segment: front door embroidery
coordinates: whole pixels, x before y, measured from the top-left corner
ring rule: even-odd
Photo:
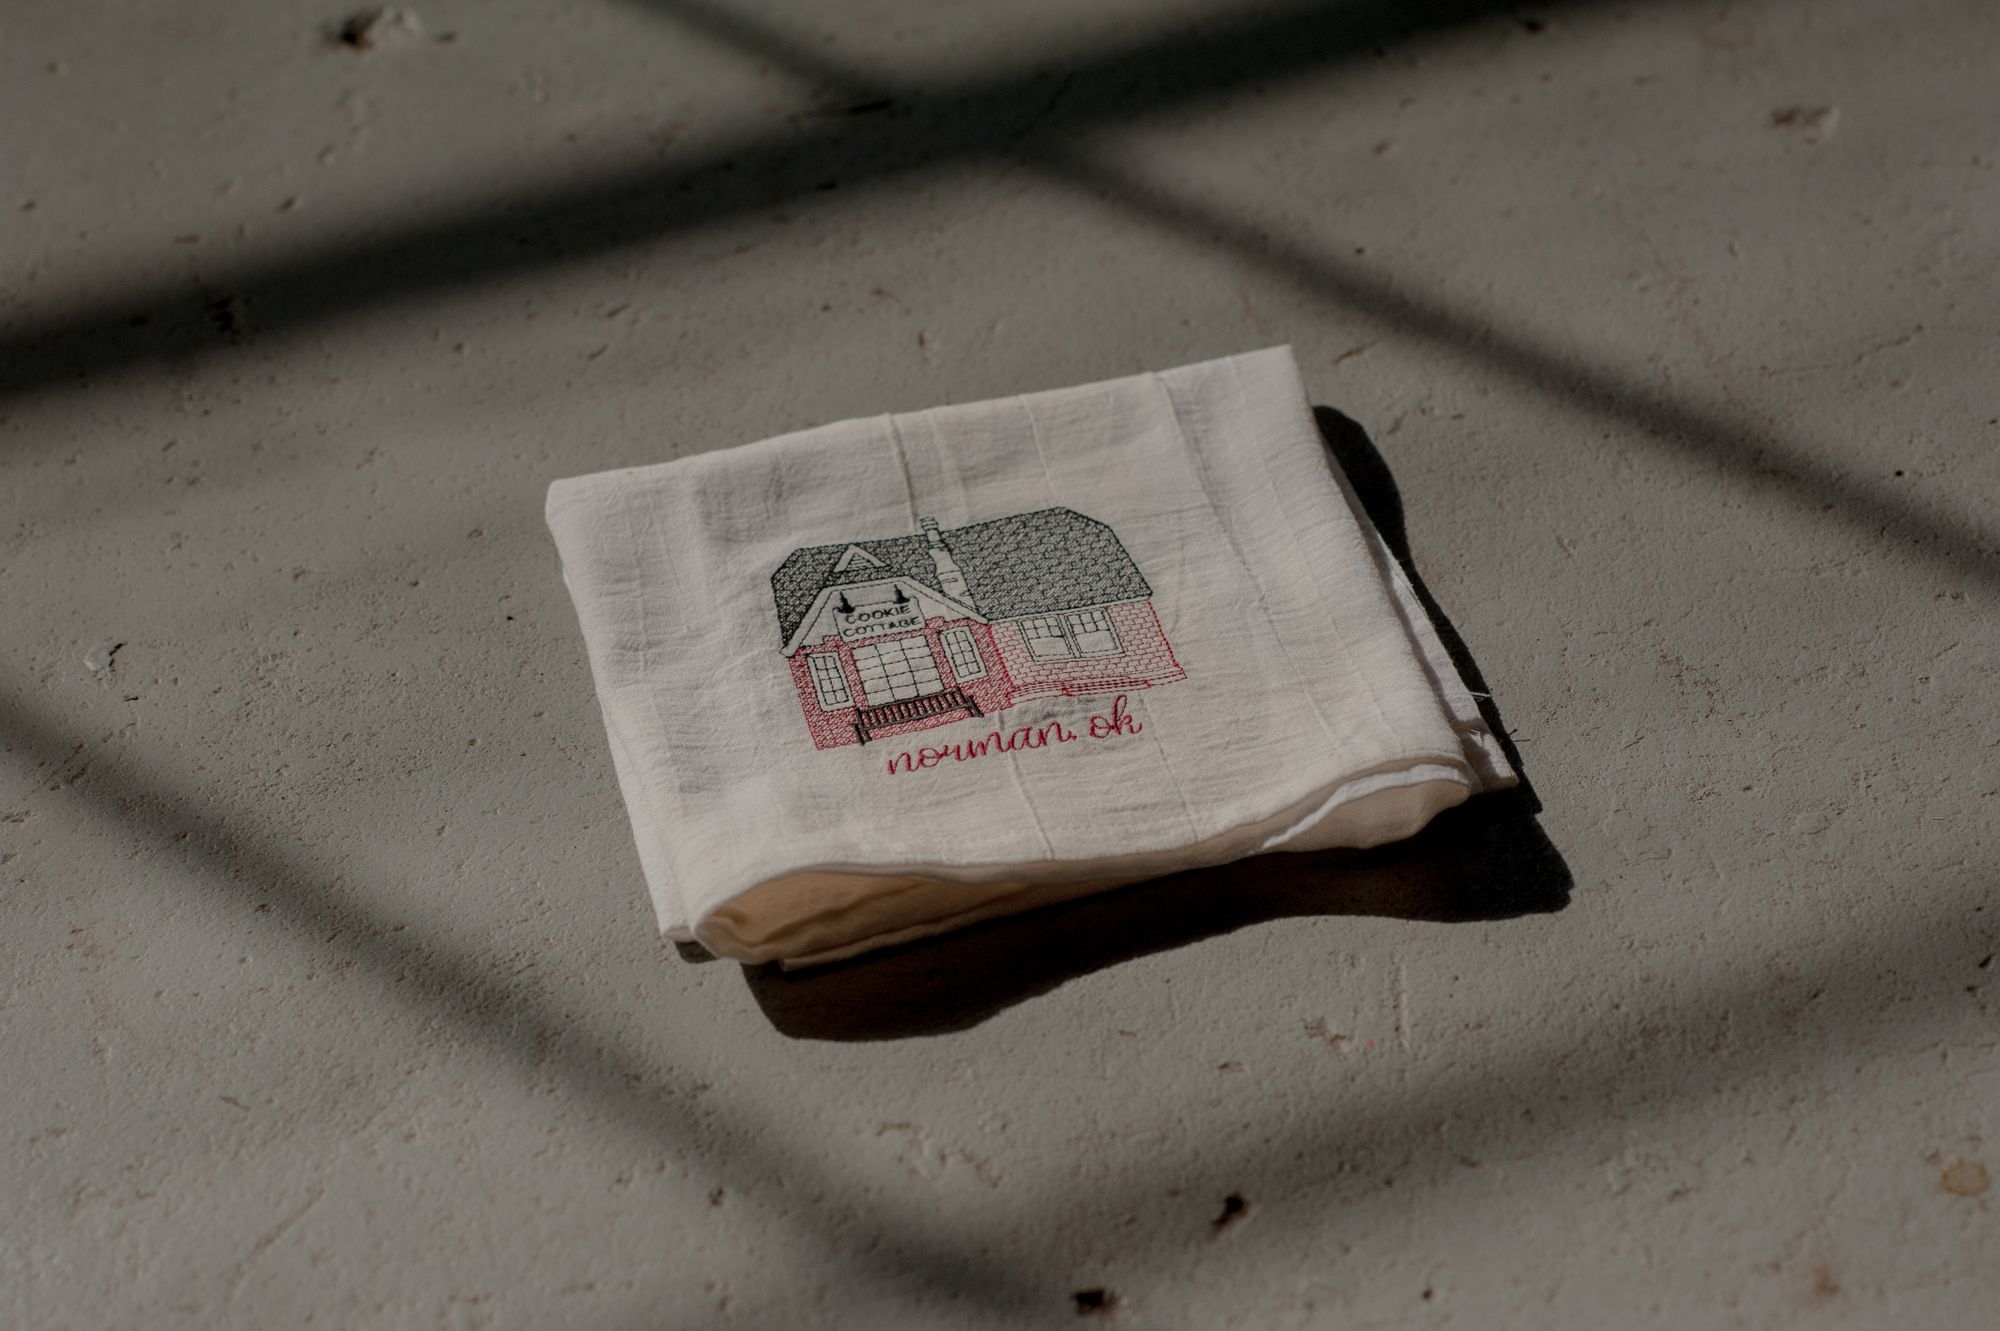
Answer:
[[[941,693],[945,687],[928,642],[920,635],[894,638],[856,647],[853,651],[853,662],[859,674],[868,704],[878,706],[891,702]]]
[[[782,646],[815,748],[834,748],[987,716],[1034,697],[1130,692],[1185,679],[1151,602],[1151,588],[1110,526],[1067,508],[1054,507],[950,529],[925,516],[914,534],[795,549],[771,576]]]

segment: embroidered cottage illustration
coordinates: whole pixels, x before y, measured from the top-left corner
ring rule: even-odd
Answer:
[[[771,578],[783,648],[815,747],[825,749],[984,716],[1034,697],[1138,690],[1185,679],[1151,603],[1151,588],[1110,527],[1068,508],[1054,507],[946,530],[925,516],[917,534],[801,548],[790,553]]]

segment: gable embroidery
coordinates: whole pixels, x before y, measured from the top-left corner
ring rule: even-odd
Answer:
[[[834,573],[844,573],[859,563],[876,568],[884,567],[882,561],[858,545],[850,545],[834,566]]]

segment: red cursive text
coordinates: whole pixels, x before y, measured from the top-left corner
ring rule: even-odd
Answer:
[[[923,746],[899,753],[887,762],[888,774],[930,769],[946,762],[966,762],[993,754],[1039,749],[1083,739],[1101,740],[1121,735],[1137,735],[1144,727],[1127,710],[1127,696],[1121,693],[1114,698],[1108,714],[1094,714],[1087,719],[1083,734],[1071,729],[1058,719],[1036,725],[1017,727],[1009,731],[993,730],[983,737],[943,746]]]

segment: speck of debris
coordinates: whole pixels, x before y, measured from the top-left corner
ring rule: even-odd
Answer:
[[[302,203],[302,195],[293,195],[286,198],[278,207],[277,211],[282,214],[290,214],[296,212]]]
[[[857,116],[870,114],[888,110],[894,107],[896,103],[893,98],[881,98],[852,105],[847,108],[845,113],[850,116]]]
[[[1524,17],[1519,20],[1521,28],[1526,32],[1532,35],[1538,35],[1547,30],[1548,25],[1545,20],[1533,17]]]
[[[1822,143],[1831,137],[1839,120],[1839,111],[1835,107],[1794,105],[1780,108],[1772,112],[1770,122],[1774,128],[1798,133],[1809,143]]]
[[[422,25],[415,12],[390,6],[378,6],[356,12],[339,23],[331,35],[334,44],[357,53],[366,53],[422,36]]]
[[[1989,968],[1994,960],[1994,954],[1989,954],[1975,964],[1977,969],[1984,970]]]
[[[1337,1053],[1345,1055],[1352,1048],[1352,1040],[1349,1036],[1333,1031],[1323,1018],[1312,1018],[1303,1023],[1305,1033],[1309,1036],[1322,1041]]]
[[[89,650],[83,657],[83,663],[87,669],[94,673],[98,673],[113,670],[116,655],[126,643],[121,641],[100,643]]]
[[[1961,1158],[1954,1158],[1940,1165],[1940,1185],[1947,1192],[1960,1197],[1980,1197],[1990,1189],[1990,1174],[1982,1163]]]
[[[1248,1216],[1249,1202],[1239,1193],[1232,1193],[1223,1199],[1221,1211],[1211,1223],[1212,1233],[1219,1234],[1237,1224]]]
[[[205,307],[210,320],[219,332],[233,342],[241,338],[248,329],[247,307],[240,297],[228,292],[214,292],[208,296]]]
[[[713,1207],[720,1207],[726,1202],[726,1190],[718,1186],[708,1194],[709,1204]]]
[[[1080,1317],[1109,1317],[1117,1307],[1118,1299],[1115,1292],[1100,1287],[1078,1290],[1071,1295],[1076,1314]]]

